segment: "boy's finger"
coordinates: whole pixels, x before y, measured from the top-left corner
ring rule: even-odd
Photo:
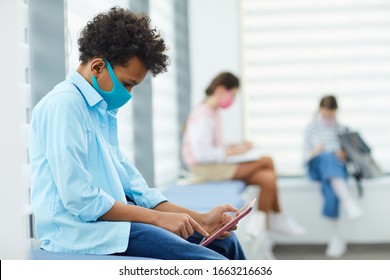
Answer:
[[[239,210],[237,209],[231,205],[229,204],[225,204],[227,205],[222,205],[221,207],[224,213],[225,212],[235,212]]]
[[[190,222],[193,228],[201,234],[202,236],[207,237],[209,236],[209,233],[198,224],[194,219],[190,219]]]

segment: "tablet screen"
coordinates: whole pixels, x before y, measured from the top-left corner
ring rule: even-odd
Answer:
[[[235,217],[227,223],[222,225],[216,229],[211,233],[210,233],[209,237],[203,239],[199,245],[204,246],[206,246],[214,240],[220,236],[224,234],[224,232],[228,230],[235,225],[253,209],[254,204],[256,200],[256,198],[251,201],[242,207],[241,209],[237,211]]]

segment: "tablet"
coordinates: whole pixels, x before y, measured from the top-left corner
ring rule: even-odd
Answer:
[[[212,232],[208,237],[203,239],[199,245],[203,246],[207,246],[209,244],[214,240],[224,234],[224,232],[228,230],[238,223],[239,219],[240,220],[248,214],[250,213],[253,208],[256,198],[254,198],[254,199],[245,205],[239,210],[236,212],[236,216],[226,224],[223,224]]]

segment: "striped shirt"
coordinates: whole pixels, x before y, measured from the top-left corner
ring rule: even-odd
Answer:
[[[341,149],[340,142],[338,138],[338,134],[348,129],[337,122],[333,124],[325,124],[318,116],[308,124],[305,130],[304,145],[304,163],[306,164],[311,158],[311,153],[317,146],[323,145],[325,151],[330,152],[335,152]]]

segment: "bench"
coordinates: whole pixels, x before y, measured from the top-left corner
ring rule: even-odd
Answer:
[[[348,220],[341,208],[340,227],[342,232],[347,241],[351,243],[372,243],[370,244],[390,243],[390,224],[386,218],[390,212],[390,176],[384,176],[372,179],[363,179],[362,182],[364,193],[362,197],[359,197],[357,188],[353,179],[350,180],[351,191],[353,197],[363,212],[362,217],[357,221],[353,222]],[[301,224],[307,228],[307,235],[297,238],[287,238],[283,236],[274,236],[275,242],[281,244],[324,244],[328,241],[329,235],[329,224],[326,218],[321,215],[323,200],[320,189],[319,183],[310,180],[304,177],[298,177],[294,178],[280,178],[278,181],[281,204],[284,209]]]
[[[90,255],[72,254],[64,253],[50,252],[43,250],[39,248],[38,248],[31,250],[29,253],[29,258],[33,260],[133,260],[153,260],[152,258],[132,257],[112,255]]]

